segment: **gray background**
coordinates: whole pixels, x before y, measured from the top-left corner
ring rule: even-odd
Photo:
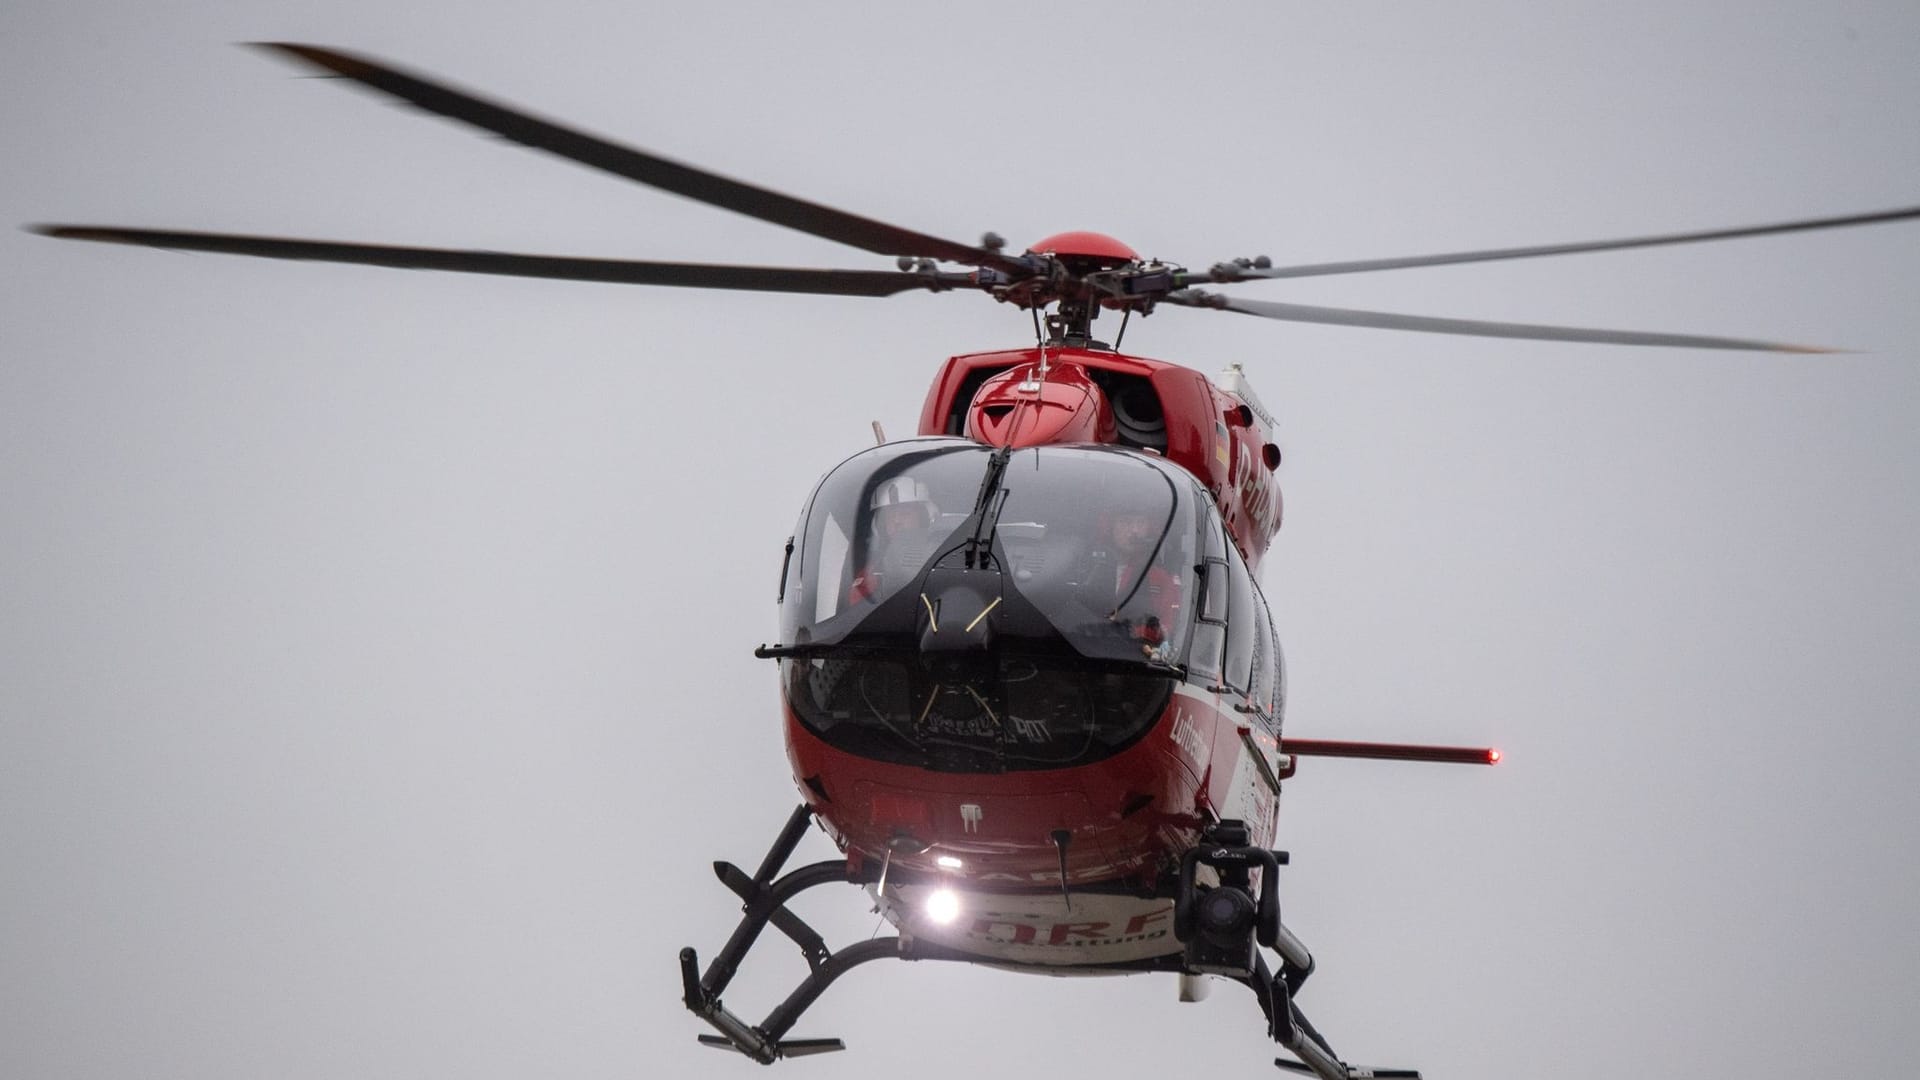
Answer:
[[[1025,316],[974,298],[814,299],[466,278],[69,245],[0,230],[0,1074],[12,1077],[748,1077],[758,1066],[700,1049],[677,1001],[676,948],[718,948],[736,910],[706,862],[756,860],[791,804],[771,667],[748,652],[771,634],[778,549],[814,477],[870,440],[869,420],[906,435],[942,356],[1026,341]],[[1862,350],[1815,359],[1432,338],[1168,310],[1129,331],[1129,349],[1211,370],[1241,361],[1281,422],[1288,521],[1264,574],[1292,663],[1294,735],[1497,743],[1510,757],[1498,770],[1309,761],[1282,811],[1288,917],[1323,963],[1302,1002],[1346,1057],[1452,1077],[1867,1075],[1914,1059],[1920,660],[1920,225],[1687,248],[1243,287],[1242,295],[1446,315],[1772,337]],[[0,21],[0,205],[9,221],[88,221],[619,256],[884,268],[886,261],[609,179],[318,80],[227,43],[270,37],[360,48],[643,147],[958,240],[1093,228],[1190,265],[1246,253],[1305,262],[1607,237],[1880,209],[1920,202],[1920,6],[1886,3],[836,5],[11,3]],[[791,1075],[1260,1075],[1270,1054],[1252,996],[1230,987],[1183,1007],[1166,977],[1065,982],[925,964],[863,971],[832,991],[795,1033],[845,1036],[851,1054],[781,1065]],[[728,1001],[757,1019],[802,968],[778,946],[747,968]],[[806,909],[841,944],[875,928],[851,889]]]

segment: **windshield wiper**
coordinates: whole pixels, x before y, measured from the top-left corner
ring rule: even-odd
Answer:
[[[966,542],[965,565],[966,569],[984,569],[991,558],[991,546],[998,520],[1006,501],[1006,493],[1002,485],[1005,473],[1012,451],[1012,447],[1002,447],[992,452],[975,502],[973,514],[975,524],[972,534]]]

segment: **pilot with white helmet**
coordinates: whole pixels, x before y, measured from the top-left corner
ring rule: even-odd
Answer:
[[[870,511],[864,526],[868,545],[863,565],[849,583],[847,598],[849,604],[876,599],[886,591],[899,587],[923,570],[930,551],[932,527],[939,515],[926,485],[911,476],[897,476],[882,483],[869,500]]]

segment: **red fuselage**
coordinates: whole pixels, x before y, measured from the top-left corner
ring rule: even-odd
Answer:
[[[937,376],[922,413],[921,436],[961,436],[986,447],[1053,447],[1118,469],[1189,478],[1187,529],[1214,539],[1211,557],[1194,547],[1153,580],[1181,593],[1193,649],[1143,675],[1075,675],[1086,680],[1141,678],[1150,710],[1100,751],[1060,767],[935,764],[823,732],[863,709],[879,717],[880,737],[920,728],[960,677],[921,673],[912,697],[902,690],[883,709],[844,672],[862,660],[784,659],[787,745],[796,781],[814,813],[855,862],[883,862],[905,882],[940,882],[967,896],[970,914],[945,935],[955,946],[1013,963],[1098,965],[1178,949],[1163,923],[1168,901],[1114,896],[1130,890],[1149,895],[1211,821],[1245,820],[1255,845],[1271,844],[1278,805],[1284,670],[1253,572],[1282,516],[1269,418],[1243,387],[1232,393],[1177,365],[1096,350],[1048,347],[954,357]],[[1011,591],[996,571],[989,591],[937,593],[922,579],[872,620],[921,616],[921,641],[945,649],[958,629],[1013,615],[985,597]],[[924,483],[884,462],[847,502],[846,518],[919,506]],[[847,609],[875,601],[835,577],[798,602],[803,617],[861,618]],[[1042,507],[1010,511],[1018,521],[995,519],[996,537],[1066,532]],[[1102,529],[1131,508],[1121,485],[1085,494]],[[1000,697],[997,708],[984,691],[973,696],[993,727],[1036,723]],[[1110,895],[1091,912],[1061,901],[1063,864],[1067,890],[1093,889]],[[828,561],[859,562],[840,548],[808,554],[808,577],[829,578]],[[857,527],[807,525],[818,550]],[[1058,478],[1072,461],[1034,457],[1029,468]],[[1027,576],[1016,552],[1003,555],[1009,583]],[[928,511],[911,523],[961,518]],[[915,917],[903,908],[888,915],[907,927]],[[1130,655],[1154,655],[1150,635]],[[1071,447],[1106,446],[1104,458]],[[930,925],[912,928],[933,937],[943,932]]]

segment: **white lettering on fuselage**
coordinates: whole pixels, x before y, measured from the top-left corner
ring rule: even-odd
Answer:
[[[1120,927],[1109,921],[1069,922],[1038,922],[989,913],[975,920],[966,936],[991,945],[1039,945],[1059,947],[1094,947],[1127,944],[1161,939],[1167,936],[1170,928],[1159,924],[1171,914],[1170,907],[1135,915]]]
[[[1203,765],[1206,759],[1206,746],[1191,716],[1186,713],[1184,707],[1176,707],[1175,721],[1171,733],[1171,739],[1196,767]]]
[[[1271,534],[1276,527],[1275,487],[1268,474],[1257,460],[1252,445],[1243,439],[1235,441],[1235,473],[1238,478],[1238,491],[1241,509],[1256,525],[1263,535]]]

